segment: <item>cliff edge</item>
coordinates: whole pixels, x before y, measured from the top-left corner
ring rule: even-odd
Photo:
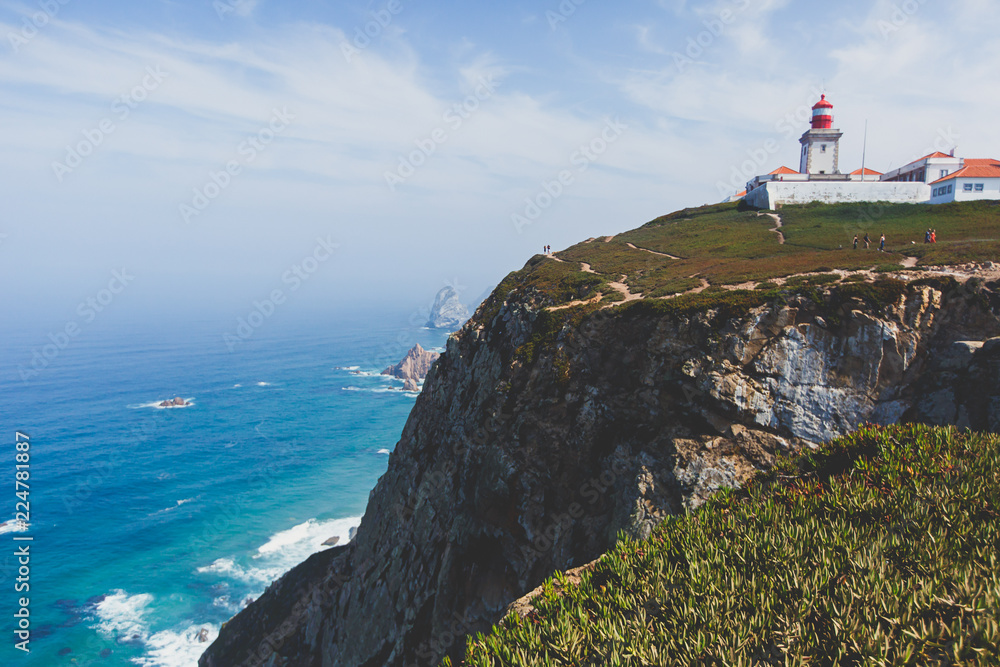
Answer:
[[[784,279],[749,289],[726,286],[707,269],[691,283],[675,283],[662,272],[699,259],[635,244],[626,237],[619,244],[643,259],[640,269],[576,261],[588,249],[576,247],[551,259],[537,258],[504,281],[457,334],[432,368],[352,543],[317,554],[270,586],[266,593],[228,623],[199,662],[203,667],[329,665],[359,666],[437,664],[444,655],[460,656],[467,634],[488,630],[510,604],[555,572],[588,563],[607,550],[621,531],[644,538],[665,516],[696,508],[719,487],[735,487],[783,453],[816,445],[868,422],[923,421],[1000,431],[1000,286],[959,271],[927,268],[886,278],[865,268],[816,273],[822,279]],[[696,290],[708,274],[716,289]],[[767,227],[753,228],[776,245]],[[599,241],[601,252],[621,249]]]

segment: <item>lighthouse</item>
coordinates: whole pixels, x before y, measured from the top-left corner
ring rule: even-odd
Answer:
[[[800,161],[800,173],[815,175],[826,175],[839,174],[839,140],[842,136],[842,132],[833,128],[833,106],[823,94],[821,99],[812,109],[812,118],[811,129],[804,133],[800,139],[802,146]]]

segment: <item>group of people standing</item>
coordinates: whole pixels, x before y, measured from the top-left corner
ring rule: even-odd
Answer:
[[[878,250],[884,252],[886,238],[883,232],[880,238]],[[870,236],[866,233],[863,239],[865,249],[869,249],[871,242]],[[853,241],[853,248],[857,250],[859,243],[859,239],[858,235],[855,235]]]
[[[545,255],[547,255],[551,254],[551,247],[550,245],[547,245],[543,246],[543,251]]]
[[[935,229],[926,229],[924,243],[936,243],[937,239]],[[880,251],[884,251],[885,245],[885,236],[883,232],[880,238],[878,250]],[[867,232],[864,236],[863,241],[865,249],[869,249],[871,241]],[[859,244],[859,238],[856,233],[853,240],[853,245],[854,249],[857,249]]]

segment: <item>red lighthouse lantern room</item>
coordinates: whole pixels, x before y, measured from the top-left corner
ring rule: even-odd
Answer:
[[[821,99],[812,109],[812,129],[831,129],[833,126],[833,112],[832,114],[833,105],[827,101],[824,94]]]

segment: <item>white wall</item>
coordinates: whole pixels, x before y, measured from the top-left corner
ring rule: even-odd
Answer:
[[[912,182],[863,182],[849,181],[830,182],[813,181],[805,183],[779,182],[770,182],[749,193],[746,198],[747,203],[758,208],[772,209],[785,204],[804,204],[812,202],[834,203],[883,201],[893,203],[924,203],[929,202],[931,187],[923,183]]]

